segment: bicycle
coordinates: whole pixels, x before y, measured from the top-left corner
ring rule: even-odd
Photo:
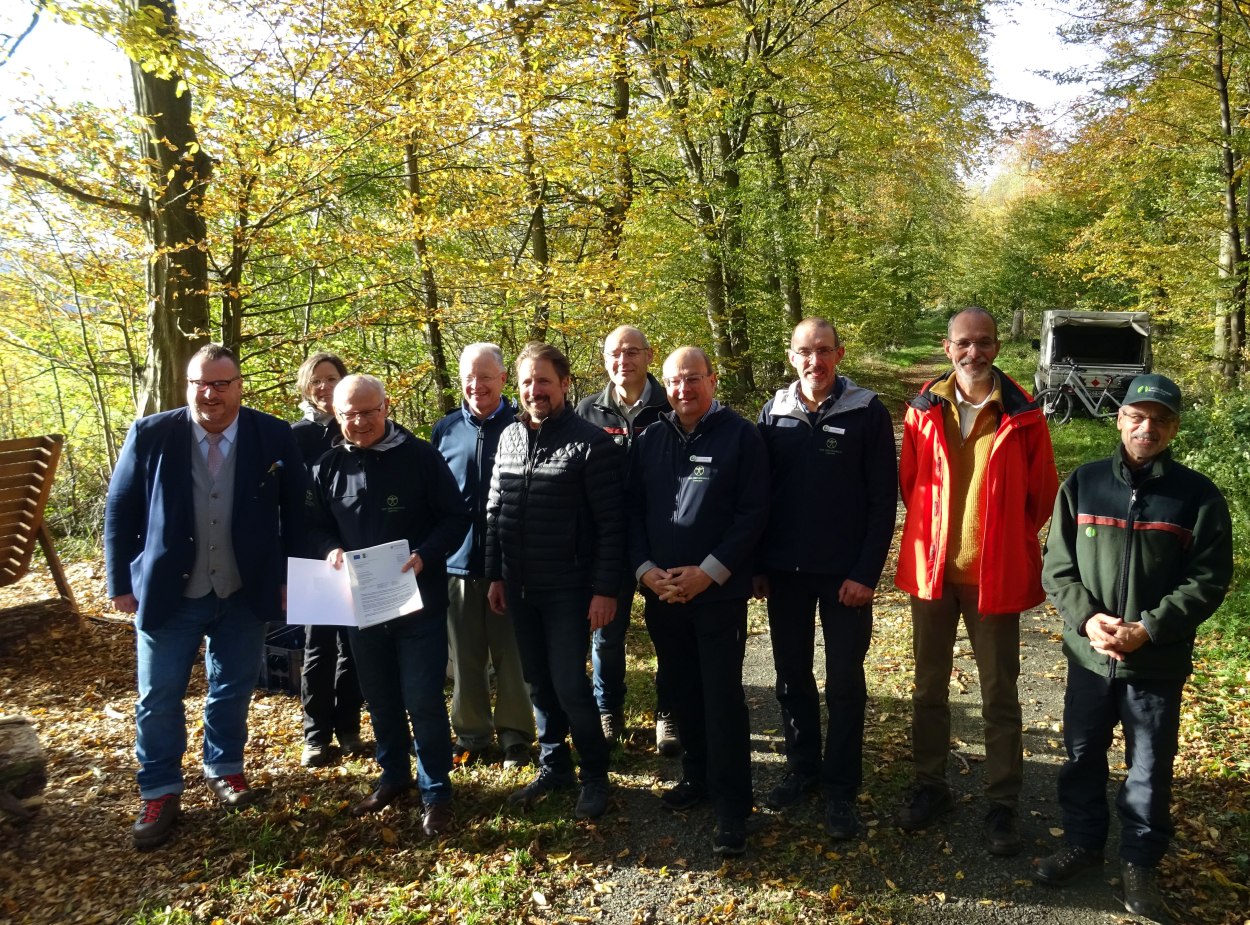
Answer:
[[[1067,423],[1071,418],[1074,406],[1074,397],[1079,400],[1091,417],[1096,419],[1114,417],[1118,412],[1122,402],[1111,392],[1116,380],[1109,377],[1107,384],[1096,399],[1079,374],[1084,370],[1068,357],[1060,366],[1066,366],[1068,372],[1060,385],[1041,390],[1035,397],[1035,401],[1048,421],[1054,421],[1059,424]]]

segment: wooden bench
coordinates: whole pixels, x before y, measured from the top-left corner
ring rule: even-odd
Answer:
[[[52,536],[44,520],[44,512],[61,453],[63,438],[60,434],[0,441],[0,587],[11,585],[21,579],[29,569],[36,543],[41,547],[59,593],[74,614],[78,612],[77,605],[52,541]]]

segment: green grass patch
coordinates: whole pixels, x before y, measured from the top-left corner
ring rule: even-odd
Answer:
[[[1038,353],[1028,341],[1003,341],[998,355],[995,361],[995,365],[1010,376],[1031,393],[1034,391],[1034,376],[1037,370]]]
[[[1118,434],[1110,421],[1075,417],[1065,424],[1050,423],[1050,430],[1057,470],[1061,481],[1081,464],[1110,456],[1118,445]]]

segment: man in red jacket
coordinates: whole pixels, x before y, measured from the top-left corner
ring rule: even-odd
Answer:
[[[906,513],[895,585],[912,595],[914,657],[913,732],[914,781],[895,820],[905,831],[921,830],[954,807],[946,776],[950,739],[949,680],[958,625],[961,615],[976,657],[986,731],[987,840],[991,853],[1009,857],[1021,849],[1016,811],[1023,773],[1021,712],[1017,688],[1019,669],[1019,613],[1044,601],[1038,535],[1049,516],[1058,487],[1052,448],[1045,419],[1027,392],[992,364],[1000,348],[995,320],[986,310],[973,307],[951,317],[943,348],[954,369],[928,384],[907,408],[900,462],[900,485]]]

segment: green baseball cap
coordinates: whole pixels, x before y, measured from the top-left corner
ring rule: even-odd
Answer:
[[[1178,385],[1167,377],[1156,374],[1144,374],[1133,379],[1128,388],[1123,405],[1132,405],[1150,402],[1161,404],[1177,415],[1181,414],[1181,393]]]

